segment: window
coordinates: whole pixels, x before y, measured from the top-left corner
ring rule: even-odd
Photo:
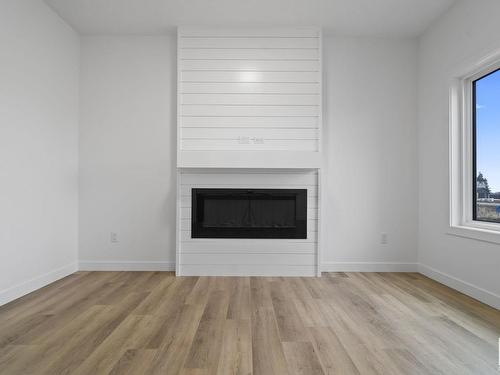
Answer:
[[[457,70],[450,86],[449,130],[450,144],[449,151],[450,183],[449,187],[450,197],[450,218],[448,234],[500,244],[500,50],[474,62],[471,60]]]
[[[472,210],[473,220],[483,222],[500,223],[500,68],[472,81],[472,151],[473,185]]]

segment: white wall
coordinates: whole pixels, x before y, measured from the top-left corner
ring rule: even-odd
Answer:
[[[479,0],[475,1],[460,1],[428,31],[421,37],[419,63],[419,141],[420,183],[419,259],[422,271],[452,286],[500,307],[500,245],[446,235],[449,221],[448,172],[448,116],[449,84],[455,70],[468,61],[477,60],[491,52],[500,49],[500,24],[497,19],[500,12],[500,2],[493,0]]]
[[[0,4],[0,82],[0,257],[0,304],[76,270],[78,233],[82,267],[90,269],[170,269],[175,261],[175,37],[91,37],[83,39],[80,76],[81,86],[78,92],[79,39],[77,35],[39,0],[6,0]],[[325,102],[324,136],[326,186],[324,211],[323,260],[326,270],[394,270],[413,269],[417,260],[417,221],[420,270],[489,302],[500,296],[500,246],[447,235],[448,215],[448,117],[448,81],[455,66],[498,48],[500,3],[495,0],[480,0],[472,2],[460,1],[421,38],[419,59],[415,40],[324,37]],[[417,165],[416,94],[416,61],[419,60],[419,122],[418,139],[420,181],[414,171]],[[80,159],[79,232],[77,222],[77,152],[79,145]],[[118,243],[110,243],[110,232],[117,232]],[[388,234],[388,244],[379,243],[383,232]],[[78,117],[78,93],[82,114]],[[78,146],[78,119],[81,125]]]
[[[73,30],[69,27],[41,1],[23,0],[5,0],[0,3],[0,271],[0,305],[75,271],[77,258],[77,156],[79,39]]]
[[[175,262],[175,72],[175,40],[170,37],[89,37],[82,40],[80,160],[80,259],[85,269],[107,269],[132,267],[128,262],[135,262],[142,268],[161,268]],[[416,41],[412,39],[394,40],[359,38],[324,37],[326,82],[325,153],[327,177],[323,258],[327,269],[382,270],[416,270],[417,195],[416,116]],[[110,244],[110,232],[118,232],[119,244]],[[381,231],[388,233],[388,245],[380,244]]]
[[[176,52],[175,37],[90,37],[82,39],[81,80],[80,169],[80,240],[79,257],[83,269],[135,269],[131,262],[142,269],[169,269],[175,262],[175,196],[176,192],[175,171],[176,136],[175,102],[176,90]],[[110,243],[110,232],[117,232],[119,243]]]
[[[325,100],[324,137],[326,189],[324,193],[326,204],[322,239],[324,269],[337,270],[375,271],[390,270],[416,270],[417,207],[416,100],[417,44],[415,39],[381,39],[338,37],[324,37]],[[387,233],[387,244],[381,244],[381,233]]]

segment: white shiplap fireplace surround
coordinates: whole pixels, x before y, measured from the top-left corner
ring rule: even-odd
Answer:
[[[320,251],[321,144],[322,104],[321,34],[318,29],[310,28],[285,29],[246,29],[196,28],[191,27],[178,29],[177,213],[176,274],[182,276],[194,275],[225,276],[321,276]],[[307,239],[211,239],[191,238],[191,189],[204,188],[256,188],[307,189]]]

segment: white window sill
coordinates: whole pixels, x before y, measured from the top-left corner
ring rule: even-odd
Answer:
[[[450,226],[447,234],[465,238],[473,239],[485,242],[500,244],[500,224],[498,227],[494,224],[490,225],[486,223],[483,227],[481,224],[472,224],[468,225],[460,225]]]

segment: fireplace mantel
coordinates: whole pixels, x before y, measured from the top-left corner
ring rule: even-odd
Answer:
[[[184,27],[178,29],[177,194],[177,254],[176,271],[177,275],[248,276],[321,276],[320,237],[321,224],[319,204],[321,200],[322,160],[322,96],[321,31],[316,28],[220,28]],[[307,189],[306,238],[197,238],[191,234],[192,225],[191,216],[192,190],[205,188],[260,189]]]
[[[322,157],[320,152],[281,151],[261,151],[257,152],[253,151],[181,151],[178,157],[177,168],[250,168],[273,169],[301,169],[306,168],[313,169],[322,167]]]

